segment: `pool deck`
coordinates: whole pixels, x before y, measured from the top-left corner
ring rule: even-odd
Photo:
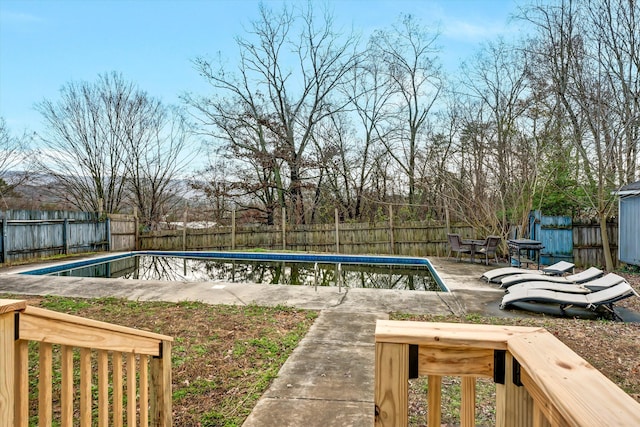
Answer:
[[[324,287],[248,284],[244,283],[140,281],[127,279],[112,279],[23,275],[15,273],[42,267],[52,263],[12,267],[0,269],[0,292],[39,295],[54,295],[74,297],[117,297],[139,300],[176,302],[186,300],[195,300],[212,304],[234,304],[243,305],[254,304],[266,306],[286,305],[305,309],[356,312],[396,312],[464,315],[470,312],[487,312],[492,315],[509,315],[509,312],[500,312],[497,304],[504,292],[495,285],[489,284],[479,279],[482,273],[492,267],[432,257],[431,263],[451,292],[433,292],[397,290]]]
[[[36,295],[54,295],[74,297],[120,297],[134,300],[171,301],[195,300],[212,304],[254,304],[267,306],[284,305],[321,311],[320,315],[308,333],[282,367],[278,375],[242,426],[248,427],[303,426],[307,427],[324,426],[372,426],[374,419],[374,332],[376,319],[387,319],[390,312],[464,316],[470,314],[480,314],[485,316],[514,317],[530,316],[525,311],[501,311],[498,306],[504,291],[480,279],[483,272],[496,267],[439,258],[430,258],[434,267],[451,292],[438,292],[354,289],[339,289],[331,287],[314,287],[225,283],[185,283],[86,278],[13,275],[25,267],[0,269],[0,292],[5,293]]]

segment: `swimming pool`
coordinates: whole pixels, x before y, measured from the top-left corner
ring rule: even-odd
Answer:
[[[366,256],[350,255],[276,253],[258,252],[216,252],[138,251],[58,264],[21,272],[21,274],[87,277],[114,277],[141,280],[163,280],[177,282],[207,281],[212,282],[238,282],[274,284],[394,289],[436,291],[449,291],[427,258],[411,257]]]

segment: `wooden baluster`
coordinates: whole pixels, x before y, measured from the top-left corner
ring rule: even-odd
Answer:
[[[137,401],[136,388],[136,361],[134,353],[127,353],[127,423],[128,427],[136,427],[136,405]]]
[[[74,371],[73,358],[73,348],[68,346],[61,346],[61,362],[60,366],[61,372],[61,425],[64,427],[71,427],[73,424],[73,403],[74,399],[73,394],[73,375]]]
[[[544,413],[540,407],[534,403],[533,416],[533,427],[551,427],[552,424],[548,421],[544,414]]]
[[[115,427],[122,427],[123,419],[123,393],[122,370],[122,353],[114,352],[112,355],[112,376],[113,398],[112,404],[113,420],[112,425]]]
[[[476,385],[476,378],[474,377],[466,376],[462,378],[462,386],[461,407],[460,411],[461,425],[463,427],[475,427]]]
[[[82,348],[80,352],[80,422],[80,427],[91,427],[92,423],[92,393],[91,386],[92,388],[91,367],[91,349],[86,348]]]
[[[98,372],[98,427],[109,427],[109,403],[108,392],[109,386],[108,363],[108,352],[105,350],[101,350],[97,352]]]
[[[52,344],[41,342],[39,350],[39,363],[38,386],[39,400],[38,407],[38,425],[41,427],[50,427],[52,424]]]
[[[140,355],[140,362],[139,370],[140,374],[139,377],[140,400],[139,404],[140,410],[140,426],[146,427],[149,425],[149,421],[148,410],[149,404],[148,391],[149,387],[148,374],[148,355]]]
[[[428,377],[428,421],[427,425],[430,427],[440,427],[441,423],[441,396],[442,376],[430,375]]]

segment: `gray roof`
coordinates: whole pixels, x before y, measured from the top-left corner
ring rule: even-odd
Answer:
[[[635,181],[637,182],[632,183],[622,186],[619,190],[612,193],[620,196],[639,195],[640,195],[640,181]]]
[[[620,192],[621,191],[640,190],[640,181],[636,181],[636,182],[628,184],[620,188]]]

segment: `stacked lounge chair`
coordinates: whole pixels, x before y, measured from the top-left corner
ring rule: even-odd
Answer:
[[[574,264],[564,261],[559,262],[539,270],[534,270],[512,267],[504,267],[490,270],[484,273],[481,277],[485,279],[489,282],[499,283],[505,277],[518,274],[536,274],[557,275],[561,275],[573,270],[575,266]]]
[[[627,281],[622,277],[614,273],[610,273],[606,275],[580,284],[569,284],[536,280],[516,284],[508,288],[506,292],[515,293],[519,293],[529,289],[543,289],[562,292],[587,294],[596,291],[602,290]]]
[[[573,306],[586,308],[595,312],[604,310],[619,320],[619,316],[614,310],[613,304],[616,302],[634,295],[639,296],[637,292],[625,281],[604,289],[584,294],[536,288],[524,288],[506,293],[499,308],[503,309],[514,304],[531,302],[536,303],[559,304],[563,314],[565,313],[565,309]],[[532,310],[529,306],[525,308]],[[537,311],[534,306],[533,311]]]
[[[582,272],[562,277],[536,274],[518,274],[505,277],[500,281],[501,287],[506,288],[519,283],[534,281],[542,281],[566,284],[577,284],[586,282],[597,278],[603,275],[603,271],[595,267],[590,267],[590,268]]]

